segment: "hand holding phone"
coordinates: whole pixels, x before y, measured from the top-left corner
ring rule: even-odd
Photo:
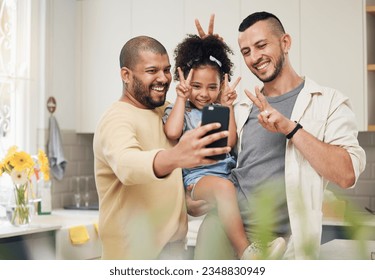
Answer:
[[[206,134],[208,135],[219,132],[228,130],[229,124],[229,108],[224,106],[218,105],[208,105],[203,108],[202,115],[202,120],[201,124],[202,126],[206,124],[213,123],[217,122],[221,124],[220,128],[212,130]],[[207,148],[226,147],[227,145],[228,138],[226,137],[218,140],[206,146]],[[209,158],[216,160],[220,160],[225,159],[226,155],[224,153],[219,155],[209,156]]]

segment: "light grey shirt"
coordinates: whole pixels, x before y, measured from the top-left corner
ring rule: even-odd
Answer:
[[[252,216],[258,206],[253,202],[253,198],[259,198],[262,193],[275,198],[274,202],[267,209],[274,212],[274,222],[276,226],[275,231],[278,235],[286,235],[290,232],[285,190],[285,153],[286,139],[285,134],[269,132],[260,125],[257,118],[260,110],[254,105],[244,126],[241,147],[241,151],[238,157],[238,164],[236,168],[232,170],[231,179],[237,187],[240,206],[242,215],[246,215],[245,224],[251,228],[251,224],[256,224],[257,217]],[[271,106],[288,118],[290,118],[298,94],[304,86],[304,81],[295,89],[285,94],[275,97],[268,97],[267,99]]]

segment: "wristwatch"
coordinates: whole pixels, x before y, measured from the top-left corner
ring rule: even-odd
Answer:
[[[291,139],[294,135],[299,129],[303,128],[303,127],[300,123],[296,122],[296,127],[288,134],[286,136],[287,139]]]

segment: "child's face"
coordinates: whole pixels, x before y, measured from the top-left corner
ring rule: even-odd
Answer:
[[[220,87],[220,79],[218,71],[216,69],[209,66],[200,66],[202,67],[195,68],[193,74],[190,85],[191,85],[192,89],[191,95],[190,95],[189,99],[198,109],[202,109],[203,107],[216,101],[219,93]]]

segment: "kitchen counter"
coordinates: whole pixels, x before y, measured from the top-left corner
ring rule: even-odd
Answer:
[[[61,228],[61,225],[58,223],[42,223],[32,222],[29,226],[25,227],[16,227],[7,222],[7,223],[0,224],[0,239],[31,234],[57,230]]]
[[[348,236],[349,233],[348,228],[351,227],[351,224],[344,220],[337,218],[323,217],[323,223],[322,242],[324,245],[328,243],[331,244],[325,246],[323,250],[328,250],[329,247],[335,245],[335,243],[330,243],[332,241],[336,239],[351,239],[352,236]],[[361,223],[366,231],[366,239],[375,241],[375,215],[365,212],[355,213],[360,216],[362,220]],[[189,216],[189,230],[187,236],[187,245],[190,247],[194,247],[195,245],[198,232],[200,226],[205,216],[199,217],[193,217]]]
[[[79,225],[83,223],[96,223],[98,219],[98,211],[88,210],[68,210],[58,209],[53,211],[50,215],[37,215],[33,216],[30,224],[26,227],[18,227],[12,226],[9,222],[5,222],[0,225],[0,238],[5,238],[36,233],[50,231],[58,230],[62,228],[67,227]]]
[[[72,210],[56,209],[49,215],[37,215],[33,216],[30,225],[26,227],[14,227],[8,222],[0,224],[0,259],[93,259],[100,258],[101,254],[101,245],[95,225],[98,221],[98,211],[92,210]],[[84,226],[89,236],[89,240],[83,244],[76,245],[71,243],[69,232],[71,228],[77,226]]]
[[[51,215],[34,216],[31,223],[28,227],[15,227],[7,223],[0,224],[0,249],[8,248],[8,251],[13,250],[15,243],[20,250],[27,250],[27,254],[21,254],[22,258],[29,259],[93,259],[100,258],[101,252],[101,243],[96,228],[99,213],[95,210],[75,210],[57,209],[52,211]],[[328,238],[321,247],[322,251],[321,257],[324,259],[360,259],[369,258],[369,251],[364,255],[352,254],[358,246],[358,241],[352,240],[344,240],[337,236],[337,230],[351,225],[340,219],[323,218],[323,233],[332,230],[333,234],[330,233]],[[189,216],[189,230],[187,235],[188,243],[187,245],[193,250],[200,225],[204,217],[193,217]],[[69,229],[76,226],[84,226],[90,238],[85,244],[73,245],[70,240]],[[375,235],[375,215],[367,214],[363,214],[363,224],[370,229]],[[375,251],[375,239],[370,238],[366,245],[371,251]],[[15,260],[20,257],[14,256]],[[8,242],[10,247],[6,247]],[[19,243],[23,245],[18,246]]]
[[[368,260],[375,259],[375,241],[371,240],[360,241],[358,240],[352,240],[336,239],[321,245],[320,255],[320,259],[325,260]]]
[[[352,217],[356,224],[354,225],[349,222],[342,219],[334,218],[324,218],[323,223],[322,242],[323,244],[335,239],[358,239],[359,232],[365,240],[375,240],[375,215],[365,212],[357,212],[359,213],[354,213],[356,218]]]

